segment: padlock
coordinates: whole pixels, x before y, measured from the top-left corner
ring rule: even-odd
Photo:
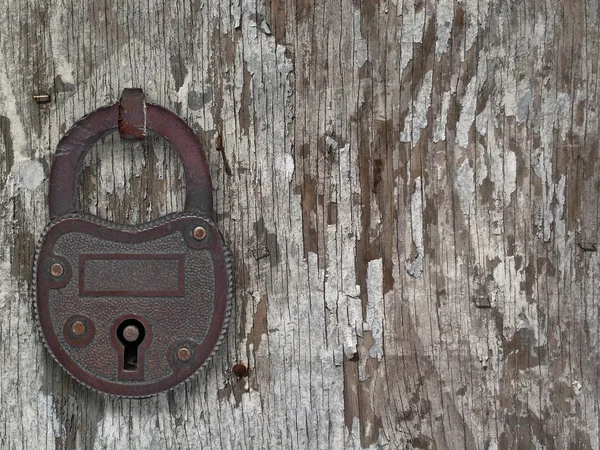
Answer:
[[[188,379],[214,354],[226,330],[231,307],[232,281],[230,258],[225,240],[212,221],[212,186],[208,164],[199,142],[194,133],[181,118],[158,105],[146,103],[140,89],[125,89],[119,103],[96,110],[76,123],[59,142],[50,173],[49,196],[50,222],[43,232],[36,249],[33,271],[32,294],[41,335],[49,351],[63,368],[78,381],[98,391],[122,397],[144,397],[168,390]],[[184,210],[141,225],[116,224],[78,211],[76,189],[78,171],[87,152],[94,143],[118,128],[122,138],[144,139],[147,127],[167,140],[177,152],[184,168],[186,197]]]

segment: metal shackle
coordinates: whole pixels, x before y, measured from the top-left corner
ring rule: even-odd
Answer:
[[[150,129],[165,139],[175,149],[184,169],[186,189],[185,211],[195,211],[210,219],[212,218],[212,185],[209,167],[201,145],[193,130],[177,115],[158,105],[145,102],[144,95],[141,89],[125,89],[119,103],[97,109],[74,124],[59,142],[57,148],[50,172],[49,199],[49,207],[50,219],[77,212],[78,208],[76,191],[77,175],[84,158],[92,146],[103,137],[119,129],[122,139],[145,139],[146,129]]]

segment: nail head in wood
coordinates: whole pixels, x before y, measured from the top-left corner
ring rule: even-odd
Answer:
[[[51,102],[51,96],[48,94],[36,94],[32,96],[34,100],[37,104],[46,104]]]
[[[232,372],[239,378],[248,377],[249,373],[249,371],[246,365],[242,363],[236,363],[232,368]]]

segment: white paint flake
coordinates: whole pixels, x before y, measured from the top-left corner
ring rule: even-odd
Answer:
[[[486,135],[490,119],[490,102],[488,101],[485,106],[483,110],[477,115],[476,122],[476,129],[478,133],[482,136]]]
[[[472,207],[475,192],[474,173],[473,169],[470,165],[468,159],[465,159],[458,169],[456,179],[456,186],[459,197],[460,205],[463,215],[469,215]]]
[[[422,195],[422,188],[421,177],[416,177],[414,184],[414,190],[411,196],[411,227],[413,244],[416,250],[416,256],[411,260],[406,263],[406,271],[412,276],[417,278],[421,276],[423,269],[424,250],[423,237]]]
[[[559,126],[560,136],[561,141],[566,142],[567,134],[571,128],[572,119],[571,118],[572,100],[569,94],[563,92],[557,93],[556,104],[556,111],[561,113],[557,115],[557,119]]]
[[[64,438],[67,434],[64,424],[61,424],[60,420],[57,414],[54,398],[52,394],[47,394],[39,393],[39,405],[41,410],[46,412],[46,414],[49,419],[47,423],[48,429],[47,427],[48,434],[54,438]]]
[[[37,189],[44,181],[44,174],[43,165],[38,161],[27,159],[16,162],[13,167],[12,172],[13,180],[14,178],[15,187],[33,191]]]
[[[533,95],[529,79],[523,79],[518,82],[517,87],[517,95],[516,116],[517,122],[522,123],[526,121],[529,115],[529,113],[533,108]]]
[[[459,146],[463,148],[467,148],[469,141],[469,133],[474,120],[475,120],[477,84],[477,78],[475,75],[469,82],[461,102],[462,107],[456,130],[456,141]]]
[[[420,140],[420,131],[428,126],[427,113],[431,105],[432,76],[433,72],[430,71],[425,74],[421,88],[418,93],[416,99],[413,103],[413,109],[412,120],[406,120],[404,131],[400,135],[400,141],[405,142],[412,142],[413,147]]]
[[[437,3],[436,20],[436,48],[435,46],[436,57],[438,61],[440,60],[442,55],[448,51],[448,42],[450,38],[452,30],[454,18],[454,6],[451,2],[445,1],[440,1]]]
[[[369,356],[380,360],[383,356],[383,264],[382,259],[377,259],[369,262],[367,270],[367,309],[366,324],[363,331],[371,331],[373,338],[375,342],[369,350]]]
[[[353,30],[354,28],[354,66],[360,68],[367,61],[368,57],[368,49],[366,40],[362,37],[361,32],[361,19],[360,10],[356,10],[354,13]]]
[[[10,122],[10,129],[15,162],[24,159],[28,159],[27,151],[28,141],[20,113],[22,109],[18,103],[15,94],[19,90],[13,89],[12,83],[13,77],[9,75],[7,63],[0,66],[0,114],[6,117]]]
[[[446,140],[446,127],[451,94],[450,92],[444,92],[442,99],[442,103],[441,110],[435,122],[434,136],[433,139],[435,143]]]
[[[50,15],[50,31],[48,35],[51,41],[52,54],[53,60],[53,68],[56,76],[59,76],[63,83],[76,84],[74,75],[75,71],[73,66],[69,58],[78,57],[74,54],[69,55],[64,45],[56,41],[64,35],[63,30],[65,27],[65,21],[68,21],[69,16],[64,14],[64,10],[60,8],[51,8],[48,12]]]

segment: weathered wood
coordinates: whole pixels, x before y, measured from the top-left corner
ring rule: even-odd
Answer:
[[[2,449],[77,448],[263,448],[600,449],[599,305],[600,271],[598,256],[598,84],[599,30],[597,1],[377,1],[89,2],[5,1],[0,6],[0,443]],[[50,160],[60,136],[85,113],[117,100],[123,87],[142,87],[149,99],[181,114],[197,132],[205,146],[214,178],[216,219],[231,245],[235,262],[235,307],[227,338],[214,360],[191,382],[169,393],[145,400],[114,400],[83,388],[66,376],[45,350],[36,332],[28,289],[35,242],[47,220],[46,197]],[[154,136],[144,144],[121,144],[117,135],[106,138],[86,160],[79,193],[83,210],[127,224],[155,218],[182,207],[183,174],[173,151]],[[239,361],[249,364],[250,377],[238,379],[230,369]],[[36,93],[51,93],[53,102],[40,106],[31,99]]]

